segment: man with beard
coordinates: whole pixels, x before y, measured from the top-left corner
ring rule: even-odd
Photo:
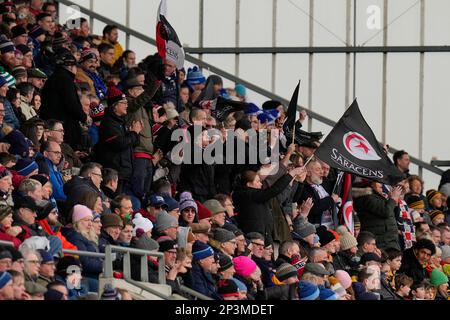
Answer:
[[[104,27],[103,32],[103,41],[101,42],[109,44],[114,47],[114,58],[112,64],[113,64],[121,57],[123,53],[123,49],[119,42],[118,41],[118,27],[114,25],[108,25]]]
[[[314,204],[310,211],[308,218],[309,222],[316,225],[323,225],[329,228],[334,226],[333,217],[334,204],[340,202],[339,196],[335,194],[329,194],[322,185],[323,179],[322,165],[320,163],[318,159],[313,159],[306,166],[307,171],[306,182],[301,196],[297,203],[300,204],[310,198],[312,198]]]
[[[93,50],[89,49],[82,50],[80,62],[82,67],[77,69],[76,80],[83,82],[85,82],[89,85],[90,93],[97,96],[101,100],[105,99],[107,92],[107,88],[105,84],[100,76],[97,71],[98,58],[96,54]]]

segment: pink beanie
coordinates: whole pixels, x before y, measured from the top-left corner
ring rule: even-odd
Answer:
[[[87,207],[83,205],[78,204],[73,207],[72,219],[72,223],[75,223],[87,217],[93,218],[92,210]]]
[[[250,276],[257,268],[257,266],[255,262],[251,259],[246,256],[238,256],[233,259],[233,264],[237,274],[241,276],[246,277]]]
[[[350,276],[346,271],[342,270],[338,270],[335,272],[335,276],[340,283],[344,289],[348,289],[352,284],[352,280]]]

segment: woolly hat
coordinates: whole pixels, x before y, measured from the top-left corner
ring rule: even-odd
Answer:
[[[121,296],[120,294],[114,286],[110,283],[106,283],[102,294],[100,300],[121,300]]]
[[[259,122],[263,124],[267,122],[268,124],[272,124],[274,121],[275,120],[268,112],[264,111],[256,116]]]
[[[239,256],[234,258],[233,259],[233,264],[235,268],[237,276],[238,275],[244,277],[248,277],[257,269],[257,265],[256,264],[253,260],[246,256]]]
[[[361,257],[360,263],[361,265],[365,265],[368,262],[373,261],[377,262],[381,262],[381,258],[375,253],[364,253]]]
[[[50,244],[49,239],[43,236],[33,236],[29,238],[22,242],[23,243],[19,246],[19,250],[23,250],[25,248],[30,248],[36,250],[42,249],[48,251],[50,248]]]
[[[445,218],[445,214],[442,211],[438,210],[431,210],[433,211],[429,212],[430,219],[431,219],[434,224],[434,220],[440,218]]]
[[[270,100],[263,103],[262,108],[264,110],[272,110],[283,104],[280,101],[274,100]]]
[[[1,206],[0,209],[0,222],[4,219],[9,215],[13,213],[12,208],[9,206]]]
[[[247,292],[248,290],[247,286],[241,281],[235,278],[230,279],[233,280],[236,284],[238,287],[238,291],[241,292]]]
[[[423,209],[425,208],[425,204],[423,200],[418,196],[416,195],[410,195],[406,200],[408,207],[412,209]]]
[[[241,84],[238,84],[235,86],[235,90],[238,95],[242,97],[245,97],[247,92],[246,88],[245,86]]]
[[[7,83],[8,87],[14,87],[16,83],[16,79],[9,73],[7,71],[3,70],[0,74],[5,80]]]
[[[235,225],[231,223],[225,223],[223,227],[222,228],[226,230],[231,231],[234,235],[236,237],[240,236],[245,234]]]
[[[192,247],[193,262],[194,261],[198,261],[207,258],[211,256],[214,256],[214,252],[212,248],[208,245],[202,242],[197,240],[198,241],[195,241]]]
[[[217,285],[218,287],[217,291],[219,295],[220,295],[225,298],[226,297],[239,297],[239,289],[237,285],[233,280],[229,279],[223,279],[219,280]]]
[[[46,219],[51,212],[55,209],[57,209],[56,203],[46,200],[41,200],[36,202],[39,208],[37,212],[37,215],[36,220],[38,221]]]
[[[439,192],[448,196],[450,196],[450,183],[448,182],[444,184],[439,188]]]
[[[116,214],[110,213],[112,214],[105,214],[101,216],[102,229],[105,229],[109,227],[118,227],[123,228],[123,222],[120,216]]]
[[[55,33],[52,43],[52,46],[53,50],[56,50],[60,48],[65,44],[69,43],[68,39],[62,34],[62,33],[59,32]]]
[[[287,263],[283,263],[277,268],[276,273],[275,275],[278,280],[282,282],[283,281],[287,280],[289,278],[293,277],[297,277],[297,269],[292,265]]]
[[[12,28],[11,27],[12,39],[13,39],[22,35],[27,35],[27,31],[24,27],[20,25],[17,25]]]
[[[26,208],[31,210],[32,211],[36,212],[38,209],[38,207],[34,199],[28,196],[24,196],[22,197],[18,197],[14,202],[15,206],[15,209]]]
[[[263,112],[259,107],[252,103],[248,103],[250,104],[247,104],[244,110],[245,115],[248,116],[256,116],[263,113]]]
[[[320,289],[320,293],[319,296],[320,300],[338,300],[338,296],[337,295],[334,291],[321,286],[319,289]]]
[[[335,240],[335,238],[334,234],[329,231],[325,226],[319,226],[321,227],[317,228],[316,233],[319,237],[320,239],[320,243],[322,247],[331,242],[334,240]]]
[[[55,61],[57,66],[72,66],[77,64],[77,61],[73,54],[68,50],[66,49],[62,49],[58,51],[55,56]]]
[[[197,65],[192,68],[188,68],[187,76],[186,77],[186,81],[188,84],[190,86],[198,84],[202,84],[206,83],[206,79]]]
[[[436,252],[436,247],[434,243],[430,240],[425,238],[421,238],[423,239],[420,239],[413,244],[413,248],[416,250],[423,249],[427,249],[431,251],[431,255],[434,255]]]
[[[339,240],[341,244],[341,250],[344,251],[358,246],[357,240],[356,239],[348,230],[346,226],[339,226],[336,230],[339,235],[340,235],[340,239]]]
[[[444,262],[447,258],[450,258],[450,246],[448,245],[445,245],[441,246],[441,252],[442,250],[441,258]]]
[[[195,209],[196,212],[198,212],[198,208],[196,203],[192,197],[192,194],[189,192],[185,191],[180,194],[180,198],[179,205],[180,211],[182,211],[185,209],[190,207]]]
[[[18,78],[22,77],[26,77],[27,75],[27,71],[25,67],[21,66],[16,66],[12,71],[12,76],[17,79]]]
[[[94,122],[99,121],[100,121],[103,119],[105,112],[105,108],[103,104],[102,103],[98,103],[94,101],[90,103],[90,117],[92,118]]]
[[[0,88],[7,84],[7,82],[5,78],[4,77],[0,75]]]
[[[305,266],[305,272],[311,273],[315,275],[320,276],[330,275],[330,274],[325,268],[323,264],[319,263],[307,263]]]
[[[38,251],[42,259],[41,262],[42,263],[44,264],[50,262],[54,262],[53,256],[47,251],[42,249],[40,249],[36,251]]]
[[[303,217],[299,216],[294,220],[293,225],[293,229],[296,234],[302,239],[307,237],[312,234],[316,233],[316,229],[314,225],[310,223]]]
[[[34,160],[26,158],[22,158],[17,161],[17,162],[14,168],[16,168],[15,169],[19,175],[26,176],[38,169],[38,164]]]
[[[438,269],[433,269],[430,276],[430,281],[434,286],[438,286],[443,284],[448,283],[448,276]]]
[[[349,289],[352,284],[352,280],[350,276],[347,271],[341,270],[336,270],[335,275],[335,276],[344,289]]]
[[[0,272],[0,290],[4,288],[12,279],[12,277],[10,273],[6,272]]]
[[[49,180],[49,179],[43,175],[39,174],[35,175],[32,176],[28,178],[31,179],[32,179],[40,182],[42,185],[43,186],[50,181]]]
[[[218,228],[214,230],[213,239],[219,242],[219,243],[223,243],[231,241],[235,239],[235,235],[232,232],[222,228]]]
[[[144,234],[135,242],[135,247],[138,249],[146,250],[151,251],[160,249],[159,248],[159,243],[153,239]]]
[[[437,197],[441,197],[441,193],[434,189],[431,189],[426,192],[426,196],[429,203],[431,203],[432,200]]]
[[[87,207],[83,205],[78,204],[73,207],[72,220],[72,224],[73,224],[85,218],[92,218],[92,210]]]
[[[227,255],[223,254],[221,254],[219,258],[219,267],[218,271],[221,272],[225,271],[232,267],[233,265],[231,258]]]
[[[157,241],[159,245],[159,252],[164,252],[178,248],[178,246],[177,242],[171,239],[170,237],[166,236],[162,236],[157,239]]]
[[[60,291],[53,289],[48,289],[46,293],[44,295],[44,300],[56,301],[63,300],[64,295]]]
[[[22,44],[20,44],[16,46],[17,51],[18,50],[24,55],[30,52],[32,52],[29,46]],[[18,68],[21,66],[14,68],[13,70],[14,72],[14,69]]]
[[[163,197],[159,195],[154,194],[149,197],[148,196],[146,207],[150,207],[148,206],[155,207],[160,207],[167,208],[167,205]]]
[[[23,158],[28,158],[29,154],[29,145],[26,138],[25,137],[19,130],[12,130],[10,126],[6,126],[1,130],[3,131],[5,136],[4,136],[3,140],[11,145],[8,151],[11,154],[16,155]]]
[[[155,228],[157,232],[161,232],[166,230],[172,227],[178,227],[178,222],[176,218],[170,215],[165,211],[160,211],[156,218]]]
[[[226,209],[222,206],[218,200],[214,199],[211,199],[206,201],[202,204],[213,214],[211,215],[214,215],[226,212]]]
[[[1,35],[0,38],[0,52],[1,54],[5,54],[10,52],[14,52],[15,51],[15,47],[13,43],[4,35]]]
[[[45,31],[38,25],[34,25],[30,30],[28,34],[28,35],[34,39],[36,39],[42,35],[46,34],[45,33]]]
[[[7,259],[11,259],[12,261],[12,256],[11,252],[5,249],[6,250],[0,249],[4,251],[0,251],[0,260]]]
[[[126,95],[116,87],[115,86],[111,86],[110,88],[109,86],[108,92],[107,103],[109,107],[112,107],[118,103],[122,101],[126,101]]]
[[[198,219],[200,220],[208,218],[210,218],[212,215],[211,211],[205,206],[198,201],[195,201],[196,205],[197,203],[198,211]]]
[[[153,223],[148,219],[143,217],[141,213],[136,213],[133,218],[132,222],[134,226],[133,231],[133,236],[136,236],[136,233],[137,229],[142,229],[144,233],[145,233],[153,229]]]
[[[312,283],[307,281],[302,280],[298,282],[298,290],[299,300],[315,300],[319,297],[320,293],[319,289],[316,285]]]
[[[86,61],[91,59],[95,60],[99,59],[98,58],[96,54],[92,49],[86,48],[81,53],[80,63],[82,63]]]

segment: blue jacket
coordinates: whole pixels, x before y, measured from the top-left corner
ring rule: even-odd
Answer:
[[[68,241],[75,245],[80,251],[99,252],[96,244],[86,238],[78,232],[71,228],[62,228],[62,232]],[[98,279],[99,274],[103,272],[103,263],[102,259],[98,258],[88,257],[84,256],[80,256],[80,261],[82,265],[83,269],[82,275],[88,277]]]
[[[191,289],[192,289],[202,294],[212,298],[216,300],[221,300],[221,298],[218,294],[215,286],[215,282],[212,277],[210,273],[205,272],[197,263],[193,263],[191,271],[192,277],[192,285]]]
[[[13,129],[19,129],[20,127],[20,123],[15,114],[13,108],[11,104],[7,99],[3,99],[4,109],[5,107],[5,113],[4,122],[13,127]]]
[[[61,172],[60,172],[56,170],[54,165],[53,164],[50,160],[46,158],[45,160],[49,169],[49,175],[53,188],[53,195],[56,200],[61,200],[65,201],[67,198],[63,190],[64,183],[63,181]]]

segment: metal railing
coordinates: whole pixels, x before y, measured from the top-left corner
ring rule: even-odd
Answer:
[[[208,69],[209,71],[233,82],[242,84],[251,90],[269,99],[277,100],[285,105],[289,105],[289,100],[286,99],[243,79],[190,55],[186,53],[185,60],[197,65],[202,68]],[[89,16],[92,20],[95,19],[107,24],[113,24],[117,26],[119,30],[125,32],[127,39],[131,36],[150,44],[156,46],[156,40],[129,27],[112,20],[89,9],[81,6],[69,0],[58,0],[58,2],[68,6],[74,5],[78,6],[81,12]],[[429,163],[414,157],[410,156],[410,161],[419,167],[419,173],[422,173],[422,168],[441,176],[444,171]],[[307,110],[309,117],[334,128],[336,122],[317,113],[311,110]],[[416,47],[404,47],[402,50],[401,47],[389,47],[385,46],[383,50],[394,49],[398,50],[415,51],[419,49]],[[362,53],[365,50],[369,51],[371,48],[363,49],[356,47],[352,48],[344,47],[338,50],[361,50]],[[448,51],[448,47],[435,47],[435,51]],[[311,46],[309,49],[301,49],[312,53],[317,53],[311,49],[316,48]],[[192,52],[199,53],[201,56],[200,48],[192,48]],[[390,152],[393,153],[400,149],[390,147]],[[331,52],[339,48],[333,48],[333,50],[329,49],[324,50],[324,52]],[[297,109],[307,109],[298,104]],[[188,53],[190,48],[185,48]],[[129,11],[129,4],[126,8]],[[211,47],[211,51],[215,51]],[[129,12],[125,14],[129,15]],[[242,50],[246,50],[244,47]]]
[[[0,240],[0,246],[9,246],[14,247],[14,243],[13,242]]]

